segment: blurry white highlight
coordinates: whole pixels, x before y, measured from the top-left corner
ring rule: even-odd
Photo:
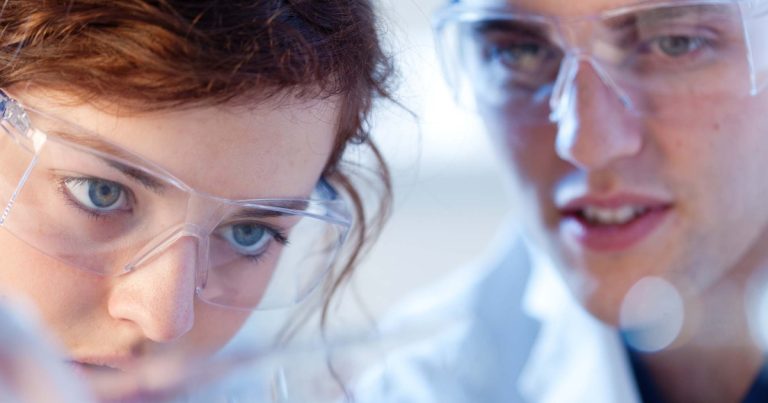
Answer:
[[[679,335],[682,329],[685,316],[683,300],[677,289],[669,281],[656,277],[646,277],[637,282],[627,293],[623,301],[620,312],[620,326],[629,345],[636,350],[646,352],[658,352],[670,346]]]

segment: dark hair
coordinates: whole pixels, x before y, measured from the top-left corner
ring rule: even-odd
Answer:
[[[339,97],[342,104],[335,147],[324,169],[324,177],[338,186],[352,202],[357,221],[350,238],[350,246],[327,290],[324,319],[330,298],[351,272],[372,238],[377,234],[387,215],[392,195],[389,173],[380,153],[368,135],[367,122],[375,97],[389,98],[388,86],[392,72],[391,62],[381,49],[372,6],[369,0],[68,0],[6,0],[0,12],[0,88],[29,83],[74,94],[84,101],[103,101],[114,102],[141,110],[215,104],[257,102],[288,93],[305,98]],[[365,147],[373,154],[376,167],[372,170],[380,201],[379,209],[372,212],[365,208],[356,181],[340,159],[351,142]]]

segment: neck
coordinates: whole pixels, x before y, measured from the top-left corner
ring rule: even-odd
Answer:
[[[746,297],[753,288],[755,267],[767,267],[763,265],[749,265],[751,269],[747,267],[734,268],[727,277],[693,299],[688,299],[685,308],[685,321],[680,335],[672,346],[657,353],[639,354],[640,363],[648,370],[652,381],[661,395],[669,402],[739,402],[744,398],[763,364],[764,353],[753,336],[750,325],[750,314]]]

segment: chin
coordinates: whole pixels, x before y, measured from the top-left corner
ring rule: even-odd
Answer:
[[[571,273],[571,278],[567,278],[566,282],[574,298],[587,312],[598,320],[610,326],[618,326],[620,322],[620,313],[622,305],[629,290],[636,281],[627,282],[627,279],[598,277],[591,273],[585,275],[584,273],[576,274]],[[612,272],[617,273],[621,271],[614,266]]]
[[[623,294],[621,297],[597,295],[591,295],[585,300],[581,301],[582,306],[594,317],[598,320],[610,326],[618,327],[620,322],[620,309],[623,298]]]

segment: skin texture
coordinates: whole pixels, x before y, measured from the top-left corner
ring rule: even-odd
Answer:
[[[768,122],[763,111],[768,103],[768,95],[764,92],[757,96],[729,95],[726,103],[720,95],[687,99],[687,104],[672,118],[657,119],[630,114],[599,78],[592,67],[584,62],[574,82],[575,101],[558,125],[524,126],[516,123],[510,111],[481,106],[481,113],[489,131],[509,165],[516,206],[527,213],[521,216],[527,233],[537,244],[557,260],[573,292],[593,314],[610,323],[617,321],[617,307],[628,287],[646,275],[666,275],[686,279],[697,289],[707,288],[738,267],[765,234],[768,212],[762,207],[768,184],[762,179],[768,163],[763,157],[768,148],[768,138],[764,135]],[[597,253],[570,242],[562,234],[556,201],[573,195],[608,196],[626,192],[650,196],[673,203],[672,216],[649,237],[628,250],[612,253]],[[589,1],[567,4],[556,1],[513,1],[515,5],[534,11],[553,15],[574,16],[628,4],[620,1]],[[486,0],[478,4],[494,3]]]
[[[557,125],[522,126],[508,110],[480,104],[480,112],[509,169],[512,192],[526,236],[555,261],[573,295],[596,317],[612,326],[619,323],[619,309],[629,289],[641,279],[652,275],[671,282],[683,297],[686,313],[683,336],[671,349],[645,357],[663,393],[673,401],[736,401],[745,393],[761,363],[761,355],[749,333],[744,298],[751,277],[768,263],[768,211],[765,207],[768,137],[768,91],[752,97],[747,94],[713,94],[680,98],[676,112],[659,117],[630,114],[587,62],[581,64],[572,88],[575,101]],[[573,194],[604,197],[630,192],[671,202],[670,215],[652,233],[628,249],[597,253],[566,237],[556,202]],[[634,2],[611,0],[560,1],[556,0],[467,0],[465,4],[484,5],[508,4],[530,11],[567,18],[585,16]]]
[[[76,102],[68,94],[16,89],[14,95],[28,105],[75,123],[154,162],[199,191],[231,199],[248,199],[270,197],[306,197],[313,189],[330,155],[336,131],[337,112],[335,100],[304,101],[286,97],[280,101],[247,106],[209,106],[139,113],[133,113],[116,105],[102,105],[98,108]],[[120,277],[102,277],[68,266],[41,253],[4,230],[0,230],[0,253],[3,257],[0,272],[0,296],[15,298],[19,295],[36,305],[43,322],[59,340],[72,360],[92,362],[110,361],[128,365],[135,359],[163,352],[202,355],[215,351],[229,341],[248,317],[248,313],[209,305],[194,297],[194,240],[182,238],[135,272]]]

